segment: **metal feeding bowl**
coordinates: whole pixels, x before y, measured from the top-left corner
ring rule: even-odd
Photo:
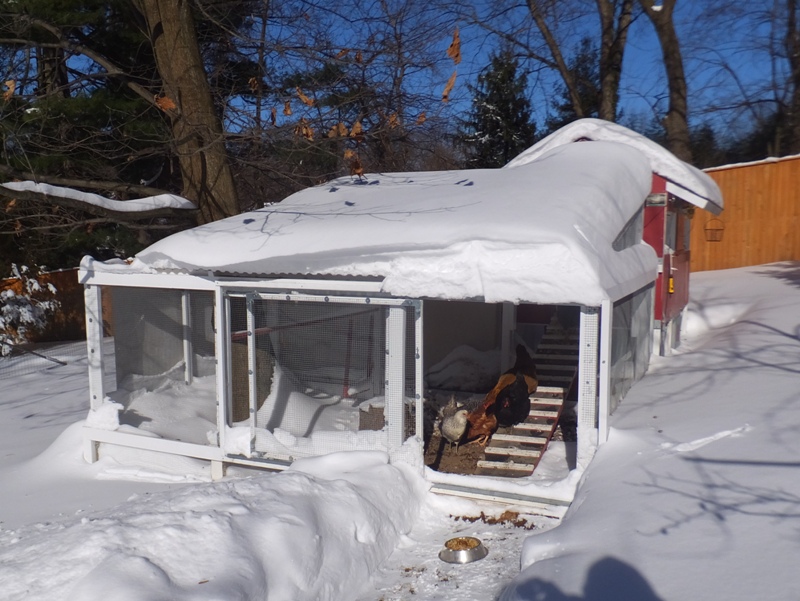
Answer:
[[[447,540],[444,547],[438,555],[441,560],[449,563],[464,564],[476,561],[482,559],[487,556],[488,550],[478,538],[465,536],[466,537],[458,537]]]

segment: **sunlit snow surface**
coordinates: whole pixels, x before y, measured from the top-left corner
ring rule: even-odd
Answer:
[[[788,263],[693,275],[685,342],[675,356],[657,359],[613,415],[611,436],[587,469],[573,504],[561,522],[529,516],[539,530],[450,519],[448,515],[500,514],[497,508],[428,494],[421,477],[404,467],[387,463],[385,453],[350,453],[303,461],[286,473],[266,474],[234,468],[223,482],[211,483],[206,462],[118,447],[106,449],[96,465],[83,462],[81,430],[88,406],[86,364],[75,348],[55,356],[69,363],[6,381],[0,400],[0,577],[3,600],[87,600],[218,599],[465,600],[486,599],[646,601],[800,599],[800,584],[795,567],[797,552],[800,432],[800,264]],[[490,547],[487,559],[464,566],[445,565],[436,556],[447,537],[476,534]]]

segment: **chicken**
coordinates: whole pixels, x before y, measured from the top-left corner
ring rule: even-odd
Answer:
[[[516,348],[516,360],[514,366],[509,370],[501,375],[495,387],[488,393],[480,406],[467,415],[468,427],[466,437],[469,442],[478,442],[484,447],[499,426],[497,401],[499,396],[506,388],[516,385],[521,387],[519,373],[527,389],[528,395],[533,393],[538,385],[535,364],[525,347],[520,344]],[[514,398],[518,398],[522,391],[518,387]],[[504,393],[504,397],[512,395],[512,391]],[[524,405],[524,400],[519,402]],[[516,411],[521,413],[521,408]],[[518,412],[514,412],[515,417]]]
[[[455,444],[457,454],[459,444],[466,430],[468,411],[456,402],[454,394],[447,405],[442,409],[440,429],[443,437],[447,440],[450,445]]]
[[[496,406],[496,415],[499,426],[508,427],[523,422],[529,416],[531,405],[528,389],[528,385],[522,372],[517,372],[515,382],[505,388],[497,395]]]

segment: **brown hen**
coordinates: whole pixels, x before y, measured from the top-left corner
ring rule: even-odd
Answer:
[[[497,410],[497,397],[504,389],[517,383],[517,373],[522,374],[528,389],[528,394],[532,394],[538,386],[535,363],[523,345],[519,344],[516,348],[516,360],[513,367],[501,375],[496,385],[486,396],[482,404],[467,415],[468,422],[466,440],[470,442],[478,442],[481,446],[485,446],[498,427]]]

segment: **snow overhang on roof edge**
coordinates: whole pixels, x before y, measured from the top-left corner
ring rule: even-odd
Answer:
[[[545,153],[558,146],[583,141],[613,141],[623,143],[636,148],[646,156],[650,163],[652,171],[673,184],[671,192],[676,196],[700,208],[715,214],[720,214],[724,207],[722,193],[715,181],[705,172],[683,161],[655,142],[621,125],[600,119],[587,118],[574,121],[541,140],[510,161],[504,168],[514,168],[535,160]]]

